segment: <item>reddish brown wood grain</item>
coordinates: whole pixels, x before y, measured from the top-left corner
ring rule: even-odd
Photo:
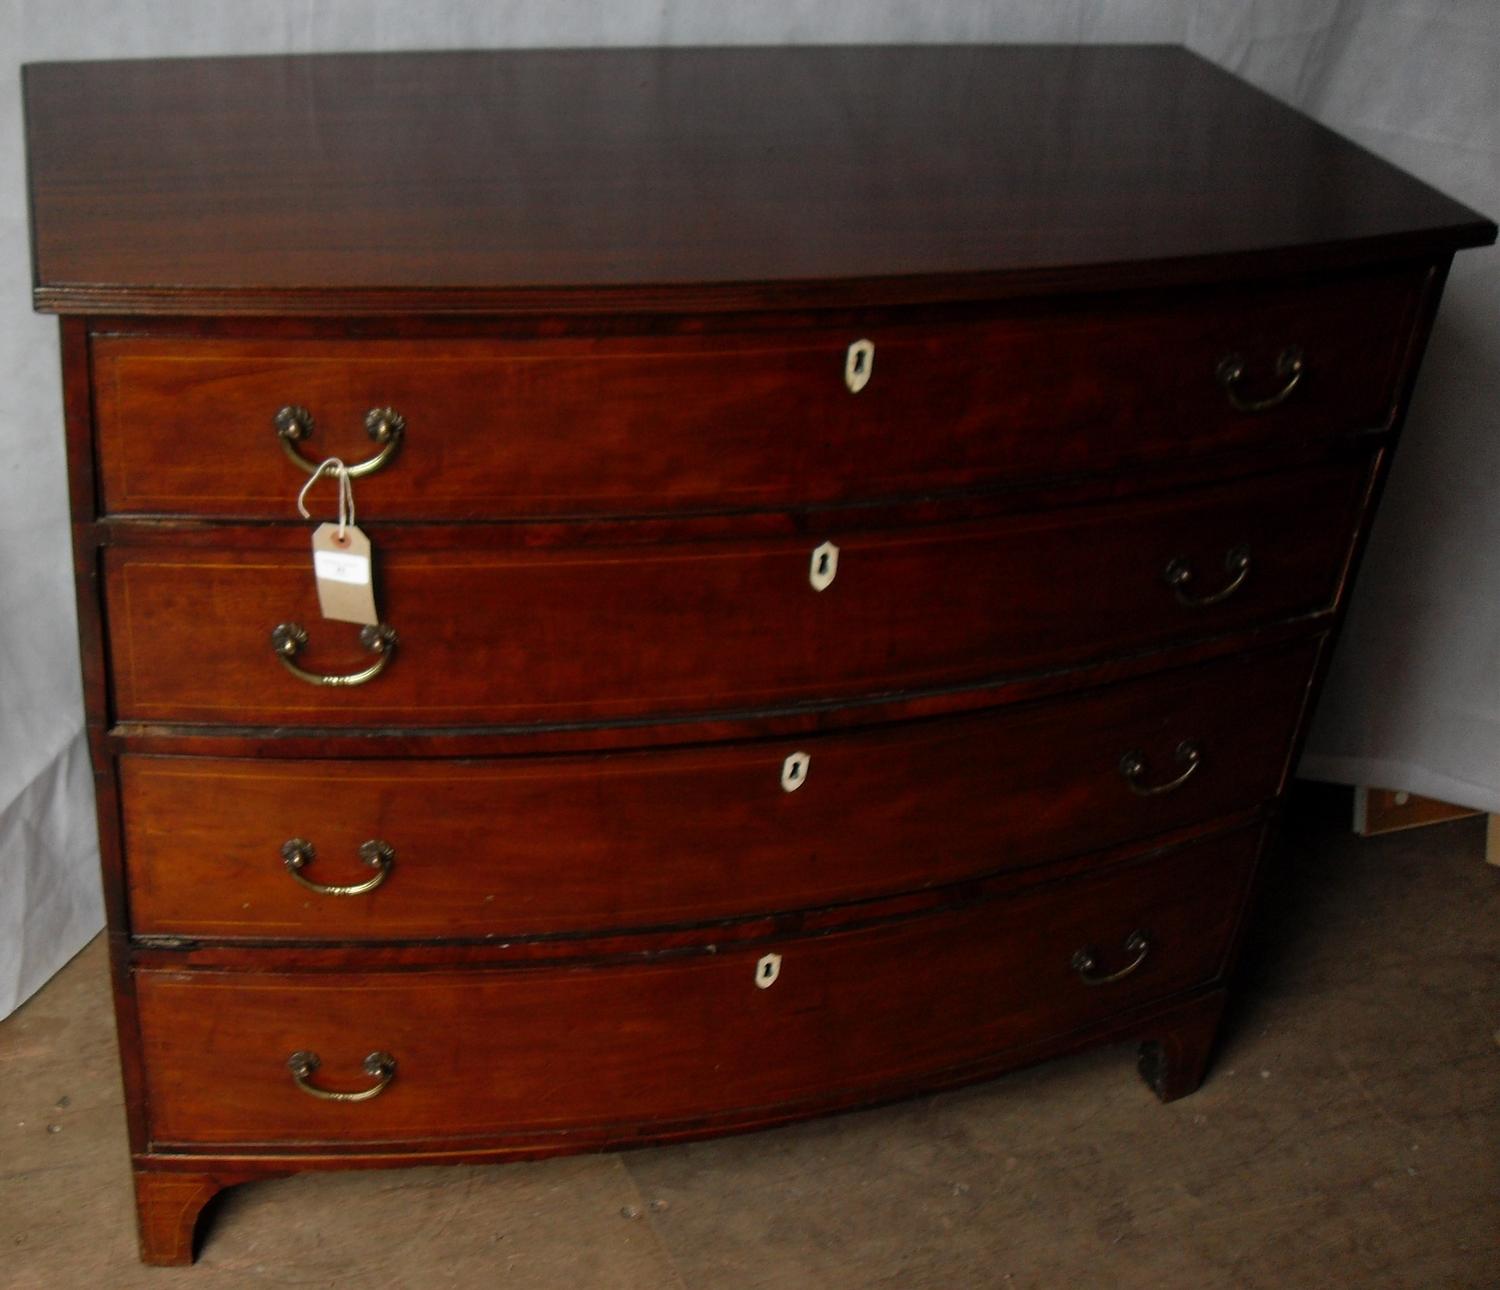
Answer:
[[[380,556],[380,612],[401,637],[393,661],[376,680],[354,689],[316,688],[286,673],[270,646],[274,626],[293,619],[310,632],[302,666],[328,674],[356,671],[368,663],[354,626],[319,620],[309,556],[282,552],[119,549],[107,553],[110,635],[119,719],[291,724],[423,726],[518,720],[547,721],[783,706],[790,701],[977,683],[1002,672],[1041,668],[1223,631],[1329,605],[1338,586],[1365,480],[1362,469],[1272,478],[1153,502],[906,533],[821,529],[807,540],[663,545],[645,550],[451,551]],[[1187,559],[1204,593],[1226,584],[1225,554],[1241,544],[1252,550],[1253,568],[1240,593],[1207,608],[1184,608],[1162,578],[1170,560]],[[822,593],[809,586],[810,556],[825,538],[841,547],[836,580]]]
[[[308,1149],[285,1145],[272,1155],[220,1147],[201,1147],[135,1155],[139,1194],[147,1204],[139,1179],[183,1176],[204,1202],[218,1189],[243,1181],[276,1179],[292,1171],[493,1163],[596,1150],[634,1148],[661,1142],[679,1142],[775,1126],[818,1113],[872,1106],[898,1097],[946,1089],[1091,1046],[1125,1040],[1142,1040],[1143,1071],[1148,1047],[1151,1051],[1150,1076],[1157,1095],[1167,1102],[1192,1091],[1207,1065],[1227,995],[1221,986],[1113,1014],[1101,1023],[1008,1048],[984,1058],[871,1091],[835,1090],[800,1102],[708,1122],[698,1119],[658,1125],[648,1139],[622,1125],[575,1131],[569,1135],[457,1146],[439,1142],[413,1145],[362,1147],[328,1142]],[[157,1249],[167,1255],[180,1247],[169,1233]],[[142,1244],[146,1262],[174,1262],[178,1259],[153,1257],[153,1247]],[[177,1221],[191,1221],[196,1215],[180,1215]],[[172,1198],[170,1187],[161,1195]]]
[[[927,886],[825,906],[755,914],[702,923],[557,934],[393,940],[269,940],[199,939],[174,935],[132,937],[130,944],[133,965],[144,970],[262,970],[271,959],[280,971],[295,975],[304,972],[528,967],[546,965],[595,968],[702,952],[709,943],[719,951],[792,936],[818,936],[862,929],[1006,898],[1044,882],[1060,884],[1123,864],[1160,856],[1186,845],[1205,844],[1275,818],[1274,804],[1264,804],[1096,851],[1054,859],[1043,866],[1006,869],[938,886]]]
[[[142,1261],[150,1265],[177,1266],[192,1264],[195,1254],[195,1233],[198,1220],[205,1206],[222,1189],[247,1181],[257,1174],[215,1168],[210,1171],[166,1171],[137,1167],[134,1172],[139,1240]]]
[[[1317,646],[1306,644],[1249,662],[1232,661],[1034,707],[838,736],[632,754],[478,762],[283,762],[127,757],[121,761],[132,929],[137,934],[346,940],[500,936],[693,922],[828,905],[1050,860],[1247,808],[1277,793],[1281,760],[1300,711]],[[355,855],[361,842],[378,838],[395,848],[396,860],[381,887],[357,897],[319,896],[286,873],[279,850],[292,837],[312,841],[318,854],[304,876],[328,884],[358,884],[373,874]],[[1202,763],[1179,791],[1140,797],[1119,772],[1122,755],[1138,750],[1149,763],[1147,786],[1180,773],[1173,754],[1185,738],[1201,747]],[[800,751],[809,757],[802,786],[787,792],[780,783],[785,758]]]
[[[793,739],[875,725],[969,713],[1007,704],[1029,702],[1146,676],[1160,670],[1231,657],[1307,639],[1318,640],[1326,651],[1333,608],[1243,631],[1061,670],[1008,675],[972,688],[818,702],[777,709],[611,723],[392,728],[280,727],[269,740],[264,727],[237,725],[189,725],[126,722],[111,728],[105,741],[112,754],[181,755],[210,757],[378,759],[384,757],[443,757],[476,758],[680,747],[718,740]]]
[[[85,726],[92,764],[102,892],[107,925],[111,985],[129,1139],[133,1152],[145,1149],[146,1137],[143,1076],[128,947],[129,928],[115,758],[106,732],[109,689],[107,653],[104,641],[101,558],[92,521],[98,491],[92,472],[93,414],[89,368],[89,330],[85,319],[63,318],[59,328],[65,442],[68,456],[72,546]],[[147,1241],[144,1215],[142,1233],[143,1249]]]
[[[927,47],[425,53],[43,65],[25,71],[37,300],[45,308],[205,314],[689,309],[990,298],[1007,293],[1205,280],[1432,254],[1494,239],[1494,225],[1180,48]]]
[[[1392,384],[1422,275],[1406,270],[1353,279],[1244,288],[1229,295],[1187,293],[1125,304],[1096,301],[934,323],[852,323],[837,331],[811,328],[698,336],[492,340],[182,340],[102,336],[92,343],[106,510],[295,520],[293,500],[305,477],[282,453],[271,419],[284,404],[305,405],[317,424],[300,451],[315,461],[334,454],[352,465],[377,451],[362,429],[368,409],[391,406],[408,422],[399,456],[357,485],[358,505],[377,518],[493,518],[531,514],[608,513],[789,505],[903,496],[1040,476],[1108,472],[1120,467],[1382,426],[1392,416]],[[1260,414],[1235,410],[1214,375],[1226,355],[1244,358],[1246,392],[1263,397],[1279,388],[1275,359],[1290,344],[1304,351],[1308,372],[1287,402]],[[859,338],[875,344],[871,379],[857,394],[844,384],[845,350]]]
[[[1160,1021],[1143,1029],[1138,1054],[1138,1067],[1143,1077],[1162,1102],[1168,1103],[1195,1092],[1202,1082],[1215,1049],[1221,1020],[1227,1003],[1227,992],[1219,990],[1204,993],[1163,1015]]]
[[[64,313],[64,382],[85,683],[144,1258],[186,1262],[196,1213],[220,1185],[295,1168],[497,1159],[705,1136],[945,1086],[1108,1039],[1146,1039],[1148,1080],[1168,1100],[1195,1088],[1211,1050],[1260,845],[1326,659],[1453,250],[1494,240],[1494,225],[1182,51],[930,48],[425,54],[53,65],[25,72],[36,303]],[[366,408],[399,403],[411,436],[389,471],[361,484],[387,614],[403,637],[388,675],[346,695],[303,689],[270,657],[269,628],[296,616],[314,633],[306,664],[344,670],[367,660],[314,616],[304,530],[290,520],[297,475],[270,435],[271,412],[306,402],[319,422],[308,452],[364,456]],[[291,897],[275,849],[310,813],[320,879],[373,826],[403,833],[395,876],[364,908]],[[329,1087],[357,1088],[359,1060],[379,1044],[398,1053],[397,1082],[371,1104],[331,1107],[293,1089],[283,1061],[293,1047],[318,1046]],[[1179,793],[1127,801],[1118,793],[1118,746],[1130,735],[1156,773],[1192,723],[1206,757]],[[1241,350],[1252,398],[1285,345],[1304,349],[1305,377],[1282,406],[1254,415],[1230,411],[1213,368]],[[1252,546],[1252,577],[1222,606],[1181,608],[1160,579],[1168,558],[1187,559],[1203,592],[1237,542]],[[1112,971],[1137,927],[1153,948],[1135,975],[1091,990],[1066,965],[1084,944]],[[860,336],[877,342],[874,382],[856,396],[841,388],[843,347]],[[831,537],[845,554],[829,591],[806,587],[809,549]],[[770,779],[789,747],[814,753],[808,784],[789,796]],[[784,955],[785,978],[758,992],[746,972],[768,948]]]
[[[1255,831],[1073,884],[890,927],[607,969],[298,975],[137,972],[154,1142],[188,1144],[517,1138],[627,1122],[646,1132],[656,1122],[740,1114],[837,1090],[872,1094],[881,1087],[1096,1022],[1114,1012],[1208,983],[1219,974],[1259,838]],[[284,1064],[296,1050],[315,1050],[324,1063],[314,1082],[342,1092],[369,1086],[359,1064],[373,1050],[393,1054],[398,1072],[387,1090],[367,1103],[331,1105],[296,1089]],[[1133,956],[1124,944],[1139,929],[1150,943],[1139,970],[1110,986],[1086,986],[1069,962],[1080,947],[1095,951],[1101,973],[1120,971]],[[767,989],[754,983],[763,952],[780,953],[779,978]]]

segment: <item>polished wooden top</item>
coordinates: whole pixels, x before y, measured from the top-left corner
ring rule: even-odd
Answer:
[[[24,69],[37,307],[60,312],[334,312],[725,308],[771,305],[870,305],[1190,281],[1436,253],[1494,240],[1494,224],[1180,48],[1018,46],[406,53],[47,64]]]

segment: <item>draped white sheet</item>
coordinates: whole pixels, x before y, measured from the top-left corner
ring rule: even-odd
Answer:
[[[1398,0],[622,0],[59,0],[0,0],[0,1017],[11,1011],[89,938],[102,922],[75,642],[54,324],[31,314],[17,67],[32,60],[381,48],[939,41],[1156,41],[1188,45],[1492,215],[1500,210],[1500,7],[1491,0],[1403,3]],[[1486,425],[1500,388],[1500,262],[1491,251],[1464,255],[1454,276],[1346,636],[1303,766],[1309,774],[1429,792],[1478,806],[1500,809],[1500,564],[1489,558],[1500,528],[1500,447]]]

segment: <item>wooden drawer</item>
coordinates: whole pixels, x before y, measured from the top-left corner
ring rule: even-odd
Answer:
[[[376,451],[363,429],[367,410],[391,405],[407,424],[397,456],[358,486],[360,506],[372,517],[490,518],[506,515],[610,513],[795,504],[862,497],[896,497],[1028,476],[1109,471],[1126,464],[1386,424],[1393,406],[1395,377],[1414,313],[1420,276],[1404,272],[1322,283],[1015,309],[999,316],[924,324],[881,321],[823,330],[521,340],[250,339],[100,336],[92,348],[104,506],[111,512],[290,518],[303,475],[281,452],[272,418],[283,405],[305,405],[315,424],[301,451],[357,462]],[[1303,351],[1306,372],[1284,403],[1260,413],[1237,410],[1215,374],[1232,353],[1244,358],[1241,398],[1264,399],[1285,382],[1274,363],[1288,345]],[[848,347],[859,339],[875,345],[868,383],[856,394],[845,384]]]
[[[400,641],[382,674],[360,688],[319,688],[287,673],[270,645],[273,627],[291,620],[306,627],[311,640],[297,661],[312,672],[345,675],[372,664],[353,626],[319,620],[304,530],[226,531],[221,549],[162,548],[152,542],[110,550],[105,562],[117,718],[124,720],[417,726],[566,721],[758,709],[792,702],[947,686],[1124,652],[1329,607],[1338,591],[1365,482],[1365,468],[1352,465],[1263,478],[1174,497],[908,531],[821,531],[812,538],[670,543],[647,547],[529,546],[526,530],[455,530],[434,550],[393,529],[376,534],[381,606]],[[1184,605],[1163,574],[1175,560],[1193,569],[1192,595],[1218,596],[1234,578],[1225,562],[1238,549],[1251,559],[1238,590],[1214,604]],[[834,582],[820,592],[810,585],[811,554],[826,536],[840,547]]]
[[[125,756],[121,768],[132,930],[138,934],[345,940],[496,936],[663,925],[825,905],[935,884],[1102,848],[1254,805],[1278,792],[1317,650],[1313,642],[1248,661],[1236,659],[1050,703],[840,736],[616,755],[463,762],[255,761]],[[311,893],[284,868],[281,849],[291,838],[311,842],[317,855],[301,872],[308,880],[354,886],[375,876],[356,854],[364,843],[385,842],[395,854],[379,887],[352,897]],[[1176,759],[1184,739],[1198,748],[1197,764],[1176,791],[1142,796],[1122,774],[1122,757],[1138,751],[1148,767],[1134,782],[1144,790],[1183,774],[1192,764]],[[786,760],[798,754],[796,787],[783,788]]]
[[[158,1144],[301,1143],[521,1137],[617,1125],[640,1135],[688,1118],[745,1118],[805,1102],[851,1101],[1104,1019],[1130,1006],[1209,982],[1221,972],[1252,865],[1259,833],[1252,830],[1074,882],[1039,888],[1007,899],[856,931],[721,949],[718,953],[609,964],[452,970],[278,973],[136,970],[152,1137]],[[290,1054],[307,1051],[322,1059],[313,1083],[345,1092],[370,1084],[360,1065],[371,1052],[388,1052],[396,1061],[395,1078],[381,1094],[361,1104],[329,1104],[297,1089],[286,1066]],[[1071,963],[1077,951],[1092,950],[1098,974],[1121,970],[1137,954],[1129,939],[1139,931],[1148,943],[1139,969],[1108,985],[1087,986]],[[779,974],[767,988],[756,984],[767,951],[780,955]]]

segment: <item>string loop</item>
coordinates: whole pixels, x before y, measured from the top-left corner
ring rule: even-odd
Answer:
[[[350,474],[345,464],[338,457],[330,457],[323,460],[311,474],[299,492],[297,499],[297,508],[303,519],[312,519],[311,514],[306,505],[306,496],[314,484],[326,473],[332,472],[336,477],[339,489],[337,538],[341,541],[345,538],[347,528],[355,522],[355,512]]]

